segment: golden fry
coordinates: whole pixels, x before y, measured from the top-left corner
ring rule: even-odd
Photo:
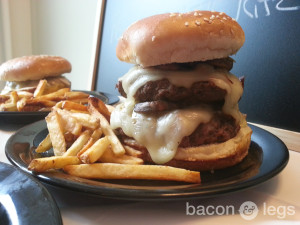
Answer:
[[[91,136],[88,141],[81,150],[77,153],[77,157],[80,158],[81,155],[95,143],[95,141]]]
[[[43,79],[45,80],[40,80],[38,86],[37,84],[36,90],[35,90],[33,95],[34,97],[38,97],[42,95],[47,85],[47,80]]]
[[[62,103],[61,107],[62,109],[71,110],[83,111],[87,111],[87,106],[74,102],[70,101],[64,101],[60,102]]]
[[[125,150],[127,154],[131,156],[138,157],[142,155],[142,152],[135,149],[129,146],[125,145],[124,146]]]
[[[80,123],[74,118],[70,115],[69,111],[63,110],[57,108],[53,110],[59,114],[60,115],[63,128],[63,129],[66,133],[67,131],[77,136],[80,134],[82,128],[82,124]]]
[[[90,137],[90,132],[91,131],[87,130],[83,132],[70,147],[64,154],[63,156],[76,156],[77,154],[84,146],[88,141]]]
[[[21,98],[17,103],[17,110],[19,111],[23,111],[24,108],[26,104],[26,98]]]
[[[5,101],[7,101],[11,98],[7,95],[0,95],[0,104],[5,103],[7,102]]]
[[[110,116],[111,112],[108,109],[104,102],[99,99],[95,97],[91,97],[91,95],[88,99],[88,103],[92,105],[94,109],[95,109],[105,117],[108,121],[110,120]]]
[[[10,94],[11,103],[15,104],[16,106],[18,99],[19,101],[19,97],[16,91],[12,91]]]
[[[33,106],[48,107],[52,107],[56,105],[56,102],[54,101],[48,100],[44,100],[36,98],[31,98],[33,99],[26,99],[26,104],[24,105],[29,106]]]
[[[52,148],[52,143],[50,137],[50,135],[48,134],[45,139],[41,142],[35,150],[38,154],[39,153],[45,152]]]
[[[108,136],[112,146],[112,149],[116,156],[117,155],[121,155],[125,154],[125,150],[119,139],[117,137],[110,126],[110,125],[106,118],[89,102],[88,107],[88,111],[95,117],[100,119],[100,125],[105,136]]]
[[[103,137],[103,138],[98,139],[93,145],[82,154],[79,156],[80,160],[84,163],[93,163],[97,161],[102,155],[108,147],[110,143],[107,137]]]
[[[82,92],[73,91],[69,91],[69,92],[64,93],[64,99],[68,100],[77,99],[87,99],[89,96],[90,95]]]
[[[200,174],[201,173],[173,167],[156,165],[130,165],[126,164],[106,163],[96,163],[92,164],[68,165],[62,169],[69,174],[80,177],[84,178],[95,179],[135,179],[158,180],[168,180],[185,182],[194,183],[200,183]]]
[[[99,127],[99,119],[92,116],[88,114],[84,113],[75,113],[69,112],[69,115],[74,118],[80,123],[83,125],[81,126],[87,127],[91,129],[95,129]]]
[[[143,164],[144,161],[141,159],[140,158],[128,155],[126,155],[116,156],[111,149],[112,148],[108,148],[99,159],[98,161],[105,163],[113,163],[126,164],[130,164],[135,165],[133,164],[139,165]]]
[[[33,97],[33,93],[32,93],[28,91],[17,91],[19,98],[29,98]]]
[[[7,103],[4,103],[0,105],[0,111],[11,111],[9,112],[13,111],[17,111],[17,105],[11,102]]]
[[[40,96],[35,98],[35,99],[40,100],[44,100],[57,101],[64,100],[64,95],[65,93],[70,91],[70,88],[62,88],[55,92],[53,92],[49,94]]]
[[[98,140],[102,135],[103,133],[101,128],[97,128],[99,129],[94,130],[91,136],[94,140]]]
[[[80,160],[75,156],[51,156],[53,157],[37,158],[32,160],[29,165],[28,168],[30,170],[38,172],[44,172],[50,169],[60,169],[67,165],[73,165],[80,164]]]
[[[81,98],[79,99],[72,99],[72,103],[73,102],[80,104],[87,104],[88,103],[88,99],[86,98]]]
[[[62,124],[59,117],[58,113],[55,111],[50,112],[48,115],[45,119],[47,123],[47,126],[52,144],[54,152],[54,153],[56,156],[60,156],[64,154],[66,151],[66,142],[64,136]]]

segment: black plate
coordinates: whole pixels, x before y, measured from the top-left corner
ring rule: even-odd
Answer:
[[[49,113],[48,111],[42,112],[4,112],[0,111],[0,117],[1,123],[6,123],[23,124],[27,124],[44,119],[48,114]],[[75,91],[79,91],[87,93],[96,97],[102,100],[104,103],[109,104],[113,104],[118,102],[119,100],[118,96],[107,93],[101,92],[92,91],[74,90]]]
[[[242,162],[237,165],[227,169],[213,171],[215,173],[207,172],[201,172],[202,184],[189,184],[176,182],[158,181],[126,180],[89,180],[71,176],[66,174],[61,171],[37,174],[27,170],[27,167],[32,158],[43,156],[43,155],[37,155],[34,151],[35,146],[47,135],[46,125],[45,121],[40,121],[23,128],[11,137],[6,144],[6,155],[12,163],[46,183],[85,193],[94,194],[102,197],[133,200],[155,200],[178,199],[199,198],[215,196],[219,194],[240,190],[257,185],[269,179],[279,173],[287,164],[289,157],[289,151],[280,139],[268,132],[260,128],[250,125],[253,130],[252,140],[248,155]],[[44,156],[48,156],[47,152]]]
[[[45,187],[40,184],[38,180],[17,168],[11,165],[0,162],[0,224],[38,224],[52,225],[55,224],[62,224],[61,216],[58,208],[54,200]]]

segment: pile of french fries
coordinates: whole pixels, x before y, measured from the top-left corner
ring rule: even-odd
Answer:
[[[38,85],[34,92],[22,90],[23,91],[12,91],[9,93],[4,95],[0,95],[0,111],[16,111],[20,112],[29,111],[51,111],[51,108],[56,105],[56,103],[63,100],[67,100],[83,104],[87,103],[88,94],[81,92],[74,91],[70,91],[70,88],[63,88],[51,93],[45,94],[45,89],[47,85],[47,80],[40,80]]]
[[[38,153],[46,152],[53,148],[54,156],[38,158],[33,159],[27,169],[37,172],[43,172],[55,169],[60,169],[71,175],[83,178],[94,179],[136,179],[159,180],[169,180],[196,183],[200,183],[200,173],[183,169],[160,165],[145,165],[141,158],[141,152],[128,146],[122,144],[110,126],[109,122],[112,106],[105,105],[102,101],[94,97],[89,97],[86,105],[81,104],[69,101],[62,101],[57,103],[46,118],[47,127],[49,132],[45,139],[39,144],[35,150]]]

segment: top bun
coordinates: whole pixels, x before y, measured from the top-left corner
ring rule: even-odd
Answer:
[[[58,56],[36,55],[32,56],[25,56],[17,58],[12,59],[0,65],[0,80],[9,81],[18,81],[37,80],[48,77],[54,76],[58,76],[64,73],[70,72],[72,68],[70,62],[63,58]]]
[[[233,19],[224,13],[205,11],[195,11],[186,13],[169,13],[152,16],[138,21],[130,26],[119,40],[116,51],[117,57],[121,60],[130,63],[138,64],[144,67],[173,63],[180,63],[198,61],[204,61],[214,59],[227,57],[237,52],[242,46],[245,40],[244,32],[240,25]]]

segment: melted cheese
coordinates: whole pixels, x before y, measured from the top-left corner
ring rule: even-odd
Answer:
[[[174,157],[179,144],[184,136],[188,136],[197,128],[198,124],[208,122],[211,118],[212,114],[209,109],[202,107],[192,107],[187,109],[177,110],[165,113],[159,116],[148,116],[143,114],[137,113],[133,111],[134,104],[126,100],[125,103],[117,106],[117,107],[113,112],[111,116],[111,122],[112,128],[122,127],[125,134],[132,137],[148,149],[150,155],[153,161],[158,164],[166,163]]]
[[[198,65],[195,70],[181,71],[164,71],[151,68],[147,70],[137,66],[133,67],[130,71],[121,78],[123,88],[127,95],[127,99],[121,104],[116,107],[111,116],[111,125],[113,129],[121,127],[126,135],[132,137],[148,149],[150,155],[153,161],[158,164],[164,164],[173,158],[180,143],[183,137],[188,136],[197,128],[199,124],[209,122],[213,114],[210,108],[202,106],[197,106],[170,111],[159,115],[148,115],[137,113],[133,111],[135,103],[133,96],[139,88],[148,82],[166,78],[174,85],[189,88],[194,83],[198,81],[212,81],[217,86],[227,91],[224,105],[222,109],[224,113],[232,115],[238,123],[241,121],[242,116],[238,108],[238,101],[242,95],[243,89],[239,80],[232,74],[224,70],[216,70],[212,67],[208,65]]]
[[[7,81],[4,88],[1,93],[2,94],[6,94],[14,90],[22,90],[27,91],[25,90],[36,88],[40,81],[41,80],[28,80],[26,81]],[[43,79],[47,80],[47,85],[44,91],[44,94],[48,94],[49,93],[54,92],[62,88],[69,87],[71,86],[71,82],[66,78],[62,76],[58,76],[56,77],[51,77],[45,78]]]

